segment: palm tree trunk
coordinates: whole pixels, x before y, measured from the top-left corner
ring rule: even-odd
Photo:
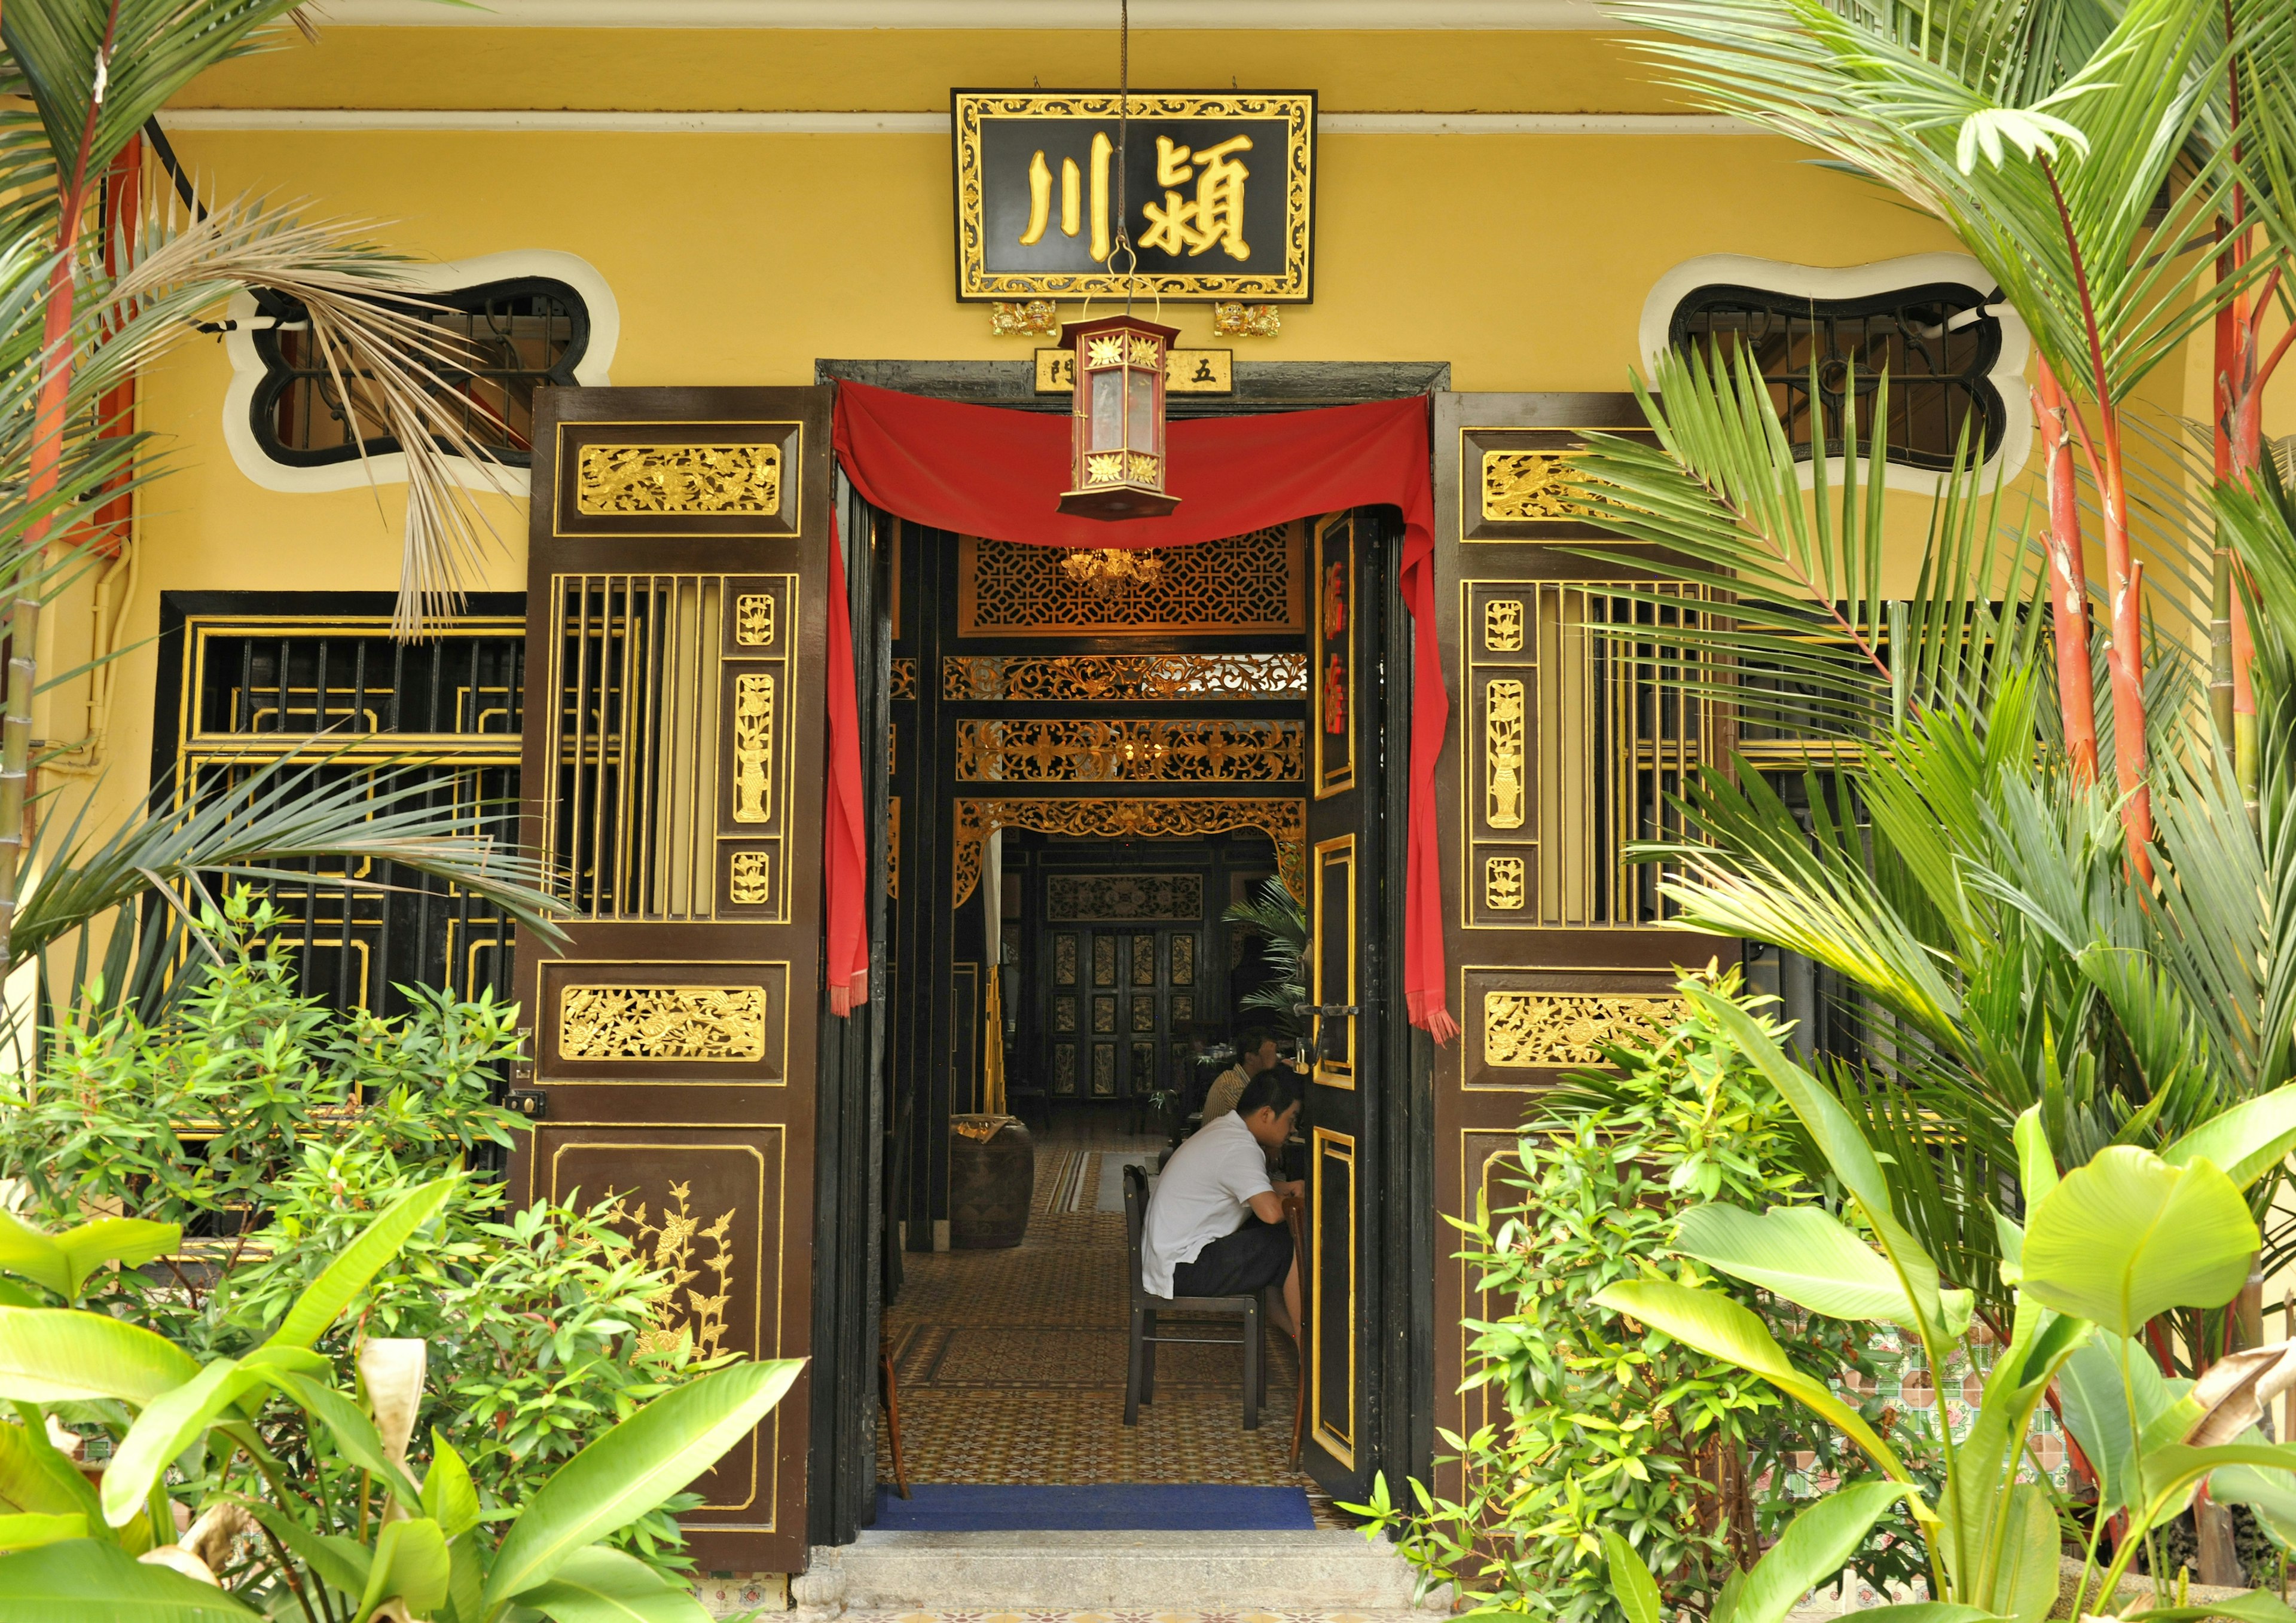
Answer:
[[[41,385],[36,405],[27,489],[27,503],[36,512],[53,497],[61,481],[66,430],[66,406],[74,365],[75,270],[88,188],[90,162],[119,16],[119,0],[107,6],[105,32],[94,65],[88,106],[77,153],[61,197],[57,253],[45,309]],[[45,556],[52,523],[43,515],[29,525],[16,565],[8,578],[10,643],[4,717],[0,717],[0,969],[13,963],[11,942],[26,849],[37,631],[43,603],[34,592],[44,589]]]
[[[2142,642],[2142,564],[2134,560],[2128,528],[2126,474],[2117,409],[2101,400],[2103,499],[2111,638],[2106,657],[2115,724],[2116,782],[2122,797],[2122,819],[2127,833],[2131,864],[2139,877],[2149,883],[2153,871],[2149,850],[2153,831],[2150,803]]]
[[[2086,788],[2095,783],[2098,766],[2094,685],[2082,537],[2066,403],[2062,386],[2045,360],[2041,360],[2032,394],[2042,439],[2049,512],[2048,561],[2063,733],[2068,757],[2076,783]]]

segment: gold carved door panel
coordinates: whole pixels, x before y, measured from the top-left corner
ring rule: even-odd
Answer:
[[[529,1201],[622,1201],[621,1225],[645,1261],[677,1280],[642,1333],[650,1343],[762,1357],[805,1356],[811,1332],[815,1064],[817,1029],[830,467],[827,389],[600,389],[546,390],[537,405],[530,524],[523,837],[551,861],[572,914],[562,953],[522,939],[517,963],[540,1118],[512,1166],[513,1186]],[[802,1379],[773,1414],[693,1487],[704,1501],[685,1521],[701,1570],[796,1571],[805,1565],[808,1382]]]

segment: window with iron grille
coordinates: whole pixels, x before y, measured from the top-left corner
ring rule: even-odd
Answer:
[[[515,845],[524,671],[523,600],[516,594],[485,594],[421,643],[394,642],[387,594],[165,594],[162,605],[163,657],[154,752],[154,783],[178,806],[212,796],[283,755],[331,755],[322,774],[422,781],[427,804],[476,809],[478,828],[491,840]],[[512,926],[492,906],[445,881],[375,861],[313,862],[306,882],[272,889],[302,992],[336,1008],[403,1013],[409,984],[511,999]]]
[[[465,433],[506,465],[529,465],[533,398],[541,386],[571,386],[591,337],[590,312],[581,294],[563,280],[528,276],[425,292],[406,307],[438,329],[458,365],[434,359],[432,393],[453,407]],[[331,359],[308,328],[291,322],[256,331],[253,347],[264,370],[250,405],[253,433],[263,455],[290,466],[313,467],[357,460],[362,439],[370,457],[400,450],[366,381],[339,349]]]
[[[1676,304],[1669,329],[1669,344],[1719,354],[1732,361],[1747,353],[1765,381],[1799,458],[1809,459],[1813,439],[1822,435],[1827,455],[1841,455],[1846,410],[1854,403],[1862,456],[1867,453],[1882,376],[1887,375],[1886,459],[1910,468],[1936,471],[1950,468],[1966,435],[1969,463],[1980,465],[1999,453],[2009,425],[2005,404],[1988,375],[2002,354],[2002,324],[1988,305],[1997,299],[1963,283],[1935,283],[1856,298],[1813,299],[1744,285],[1718,284],[1697,287]]]

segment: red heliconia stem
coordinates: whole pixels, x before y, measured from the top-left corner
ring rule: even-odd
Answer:
[[[2051,369],[2042,360],[2032,393],[2042,443],[2049,516],[2047,549],[2050,597],[2054,627],[2062,727],[2068,758],[2076,783],[2085,789],[2096,783],[2098,755],[2086,578],[2075,470],[2064,392]]]

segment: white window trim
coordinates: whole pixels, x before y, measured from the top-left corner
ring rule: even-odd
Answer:
[[[258,313],[253,296],[242,291],[229,301],[225,346],[234,371],[223,406],[224,437],[234,460],[247,477],[262,488],[288,493],[327,492],[406,480],[406,458],[403,451],[309,467],[284,464],[266,455],[256,439],[250,413],[256,390],[266,373],[248,323]],[[523,277],[545,277],[567,283],[581,297],[587,309],[590,340],[573,375],[578,386],[607,386],[619,330],[619,305],[602,275],[577,255],[556,250],[522,250],[411,267],[407,284],[415,291],[437,291]],[[480,468],[462,457],[449,457],[447,464],[465,488],[500,492],[506,487],[521,495],[526,482],[523,470]]]
[[[1956,282],[1986,291],[1995,283],[1976,258],[1963,252],[1936,252],[1840,268],[1816,267],[1738,255],[1706,255],[1678,264],[1657,280],[1645,301],[1638,330],[1638,352],[1649,365],[1666,349],[1674,310],[1697,287],[1718,283],[1744,285],[1791,296],[1825,299],[1853,299],[1932,283]],[[2026,369],[2031,352],[2030,332],[2012,307],[2001,302],[1988,307],[2002,326],[2001,351],[1986,380],[2000,392],[2007,415],[2001,447],[1979,470],[1986,483],[2022,471],[2030,456],[2034,434]],[[1948,478],[1943,471],[1909,467],[1893,462],[1885,463],[1886,488],[1934,496]],[[1816,478],[1815,460],[1801,464],[1801,484],[1809,488]],[[1842,472],[1842,458],[1827,458],[1828,480],[1835,482]]]

